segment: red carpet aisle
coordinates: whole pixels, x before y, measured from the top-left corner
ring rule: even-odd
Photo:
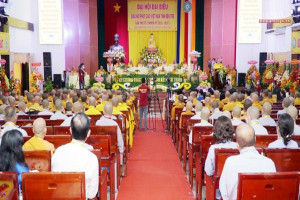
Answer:
[[[134,138],[134,144],[127,162],[127,177],[122,180],[118,195],[117,200],[185,200],[194,199],[192,192],[189,186],[175,149],[170,137],[161,130],[154,131],[150,130],[151,131],[137,131]],[[157,129],[162,129],[160,121]]]

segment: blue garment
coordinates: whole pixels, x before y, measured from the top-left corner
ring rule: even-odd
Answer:
[[[200,96],[196,99],[199,101],[201,101],[205,99],[201,96]]]
[[[18,182],[21,186],[21,174],[25,172],[29,172],[29,170],[27,166],[19,164],[20,163],[16,163],[15,170],[18,174]]]

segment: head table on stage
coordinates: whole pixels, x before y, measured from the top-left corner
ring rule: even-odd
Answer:
[[[69,78],[69,87],[72,86],[76,89],[79,89],[79,79],[78,75],[74,74],[75,75],[70,75]],[[85,86],[89,86],[90,84],[90,75],[87,74],[87,76],[86,74],[84,78],[85,82]]]

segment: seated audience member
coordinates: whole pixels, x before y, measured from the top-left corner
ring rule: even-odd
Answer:
[[[219,103],[219,107],[221,110],[224,106],[224,104],[220,99],[220,95],[221,95],[219,91],[218,90],[214,91],[214,93],[215,99],[213,99]]]
[[[13,130],[8,131],[3,135],[0,150],[0,171],[4,172],[7,171],[13,172],[17,172],[18,176],[18,182],[20,186],[21,184],[21,174],[24,172],[29,172],[28,166],[25,162],[24,153],[22,149],[23,141],[23,137],[21,132],[15,129]]]
[[[228,110],[228,111],[232,111],[232,110],[236,103],[236,98],[237,94],[235,93],[233,94],[229,97],[228,102],[223,108],[223,111]]]
[[[85,111],[85,114],[88,115],[101,115],[100,111],[97,110],[95,106],[96,104],[96,99],[94,97],[90,97],[89,100],[89,106],[88,110]]]
[[[211,114],[210,119],[214,120],[219,118],[222,114],[222,113],[219,109],[219,105],[218,101],[214,100],[211,105],[212,116]]]
[[[54,113],[49,110],[49,101],[46,99],[45,98],[42,102],[43,110],[42,111],[37,114],[39,115],[53,115]]]
[[[240,106],[236,106],[233,108],[232,115],[233,119],[232,120],[232,125],[235,126],[239,126],[239,125],[244,123],[241,119],[241,108]]]
[[[85,140],[89,137],[90,133],[90,123],[88,117],[83,113],[79,113],[74,116],[71,121],[71,125],[72,141],[69,143],[59,147],[55,152],[52,157],[51,162],[51,166],[52,172],[85,172],[86,198],[91,199],[95,197],[98,191],[99,179],[99,166],[97,157],[85,147]]]
[[[184,98],[182,94],[181,93],[178,97],[178,104],[174,106],[173,107],[171,111],[171,116],[172,120],[175,120],[175,109],[178,108],[184,108],[185,107]]]
[[[210,146],[208,154],[205,163],[205,171],[208,176],[212,176],[214,174],[215,166],[215,149],[218,148],[237,148],[237,144],[233,141],[234,130],[231,123],[230,118],[229,120],[226,116],[222,116],[217,119],[217,120],[214,126],[213,135],[215,139],[216,143],[215,144]]]
[[[8,105],[12,107],[16,107],[16,101],[14,97],[13,96],[9,96],[8,99]]]
[[[298,111],[296,107],[294,106],[289,106],[287,109],[287,113],[291,116],[294,121],[294,130],[293,134],[296,135],[300,135],[300,126],[296,124],[296,122],[298,115]]]
[[[183,127],[182,126],[182,116],[185,115],[191,115],[195,114],[192,112],[193,108],[193,103],[191,102],[187,102],[186,104],[185,111],[182,112],[181,115],[179,122],[179,128]]]
[[[262,106],[261,106],[259,101],[259,97],[256,93],[252,93],[251,96],[252,102],[252,106],[256,106],[259,110],[260,112],[262,110]]]
[[[208,108],[206,107],[204,107],[201,112],[201,122],[194,125],[195,126],[214,126],[208,122],[208,120],[210,116],[210,112]],[[192,144],[192,140],[193,134],[192,129],[189,136],[189,143]]]
[[[268,133],[267,129],[260,124],[258,120],[260,114],[258,108],[255,106],[251,106],[247,111],[247,123],[254,129],[255,133],[255,135],[268,135]]]
[[[88,109],[90,105],[88,104],[87,103],[87,94],[83,94],[82,96],[81,94],[81,102],[85,109]]]
[[[201,119],[201,117],[202,103],[200,102],[198,102],[195,107],[195,115],[192,117],[191,118],[192,120]]]
[[[68,117],[62,113],[63,109],[62,101],[59,99],[58,98],[55,102],[55,107],[56,111],[50,118],[50,120],[60,120],[62,119],[64,120]]]
[[[230,92],[228,91],[225,92],[225,97],[222,101],[222,102],[224,105],[228,103],[228,100],[230,96]]]
[[[231,119],[231,113],[228,111],[223,111],[221,116],[224,116],[228,118],[229,119]]]
[[[204,94],[202,89],[200,89],[200,90],[197,94],[197,100],[199,101],[203,101],[204,99]]]
[[[259,121],[261,125],[266,126],[276,126],[276,124],[275,120],[270,117],[271,112],[272,108],[272,106],[269,102],[265,102],[263,105],[262,113],[262,117],[259,118]]]
[[[34,100],[34,101],[33,105],[28,108],[30,112],[31,111],[39,111],[40,112],[44,109],[40,106],[40,102],[41,100],[39,96],[35,96],[33,100]]]
[[[72,103],[74,103],[78,101],[79,101],[79,97],[77,95],[73,95],[72,98]]]
[[[300,92],[296,92],[295,97],[295,106],[299,106],[300,104]]]
[[[242,115],[241,119],[246,119],[247,117],[247,109],[252,106],[252,100],[248,99],[247,98],[244,102],[243,107],[243,117]]]
[[[117,97],[113,97],[111,101],[113,108],[113,115],[122,115],[123,114],[119,109],[118,107],[119,103],[119,98]],[[127,119],[126,121],[128,121]]]
[[[104,107],[103,114],[104,112],[104,116],[103,116],[98,120],[96,122],[96,126],[117,126],[117,139],[119,152],[122,153],[124,152],[124,142],[121,131],[119,127],[117,122],[113,120],[113,107],[111,102],[107,102]]]
[[[271,104],[271,107],[273,103],[272,98],[272,94],[270,91],[270,97],[269,94],[268,90],[264,90],[262,94],[263,99],[264,100],[260,101],[260,103],[262,106],[267,102]]]
[[[268,148],[298,148],[298,146],[297,142],[296,142],[291,139],[291,135],[293,134],[294,130],[294,121],[290,115],[288,114],[283,114],[279,116],[277,130],[278,137],[279,139],[273,142],[268,145]]]
[[[279,118],[279,115],[282,114],[286,113],[286,109],[290,106],[291,103],[289,98],[287,97],[283,99],[282,104],[283,110],[279,110],[277,113],[277,117]]]
[[[2,127],[1,135],[0,136],[0,141],[2,137],[7,131],[8,131],[16,129],[17,130],[22,133],[23,136],[28,136],[27,132],[23,129],[17,127],[16,124],[17,121],[16,108],[14,108],[9,106],[5,108],[5,114],[4,119],[6,122]]]
[[[254,147],[255,143],[255,134],[254,129],[250,126],[246,124],[242,124],[237,127],[236,133],[237,145],[240,152],[240,155],[230,156],[226,161],[220,178],[219,187],[221,193],[222,199],[227,200],[232,200],[237,199],[237,195],[238,175],[240,173],[257,173],[276,172],[275,164],[272,160],[260,154]]]
[[[0,106],[0,120],[4,120],[4,113],[5,109],[7,106],[8,105],[4,105],[4,104]]]
[[[73,114],[72,109],[73,104],[71,102],[67,102],[66,105],[66,114],[68,115],[72,115]]]
[[[97,108],[97,110],[102,112],[104,109],[105,104],[109,101],[109,96],[108,95],[104,95],[102,96],[102,100],[101,104],[97,105],[96,110]]]
[[[197,98],[197,92],[196,91],[192,91],[190,94],[191,98],[192,96],[192,100],[193,106],[195,106],[197,102],[198,103],[199,102]]]
[[[82,104],[78,101],[74,103],[72,109],[72,110],[74,114],[71,116],[65,119],[65,121],[60,125],[63,126],[71,126],[71,121],[74,116],[79,113],[84,112],[84,108]]]
[[[210,111],[211,107],[211,98],[209,97],[205,97],[204,102],[204,106],[208,108]]]
[[[19,112],[16,114],[19,116],[24,115],[22,116],[27,115],[26,112],[26,104],[23,102],[19,102],[18,104]]]
[[[238,107],[243,108],[243,106],[244,94],[240,94],[242,93],[238,94],[237,95],[237,100],[235,104],[235,106],[240,106]]]
[[[33,123],[33,128],[34,136],[26,142],[23,146],[23,150],[50,150],[51,152],[52,155],[55,149],[53,144],[45,140],[44,139],[45,136],[47,132],[47,129],[45,120],[42,118],[37,118]]]

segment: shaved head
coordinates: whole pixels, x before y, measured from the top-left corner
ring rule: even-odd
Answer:
[[[113,113],[113,106],[111,102],[107,102],[104,107],[104,110],[103,111],[105,115],[111,116]]]
[[[282,104],[283,108],[288,108],[289,107],[291,103],[289,98],[287,96],[285,99],[284,97]]]
[[[45,99],[42,101],[42,105],[44,109],[48,109],[49,107],[49,101],[46,99]]]
[[[269,102],[265,102],[263,105],[262,110],[263,114],[268,115],[270,115],[271,114],[272,106]]]
[[[196,112],[200,112],[202,109],[202,103],[201,102],[197,102],[195,106],[195,110]]]
[[[25,112],[26,108],[26,104],[23,102],[19,102],[18,105],[19,110]]]
[[[231,113],[230,112],[226,110],[227,111],[223,111],[222,114],[222,116],[226,116],[227,118],[231,119]]]
[[[292,117],[295,122],[298,116],[298,111],[296,107],[294,106],[289,106],[287,109],[287,114],[288,114]]]
[[[10,106],[15,107],[16,103],[15,98],[13,96],[9,96],[8,98],[8,102]]]
[[[42,138],[42,140],[45,136],[47,131],[46,124],[45,120],[43,118],[39,118],[35,120],[34,119],[33,126],[33,131],[35,135]]]
[[[253,120],[257,120],[259,118],[260,112],[259,114],[259,110],[256,106],[252,106],[248,108],[247,113],[247,117],[249,121]]]
[[[39,96],[35,96],[34,98],[34,102],[38,104],[40,104],[41,98]]]
[[[208,120],[210,116],[210,112],[209,108],[205,107],[204,107],[201,112],[201,119],[206,120]]]
[[[62,102],[60,99],[57,99],[55,102],[55,106],[57,111],[61,111],[62,109],[62,105],[63,107]]]
[[[192,111],[193,107],[193,103],[191,102],[187,102],[186,107],[186,111]]]
[[[250,147],[255,145],[255,132],[253,128],[249,125],[245,124],[242,124],[238,126],[236,130],[236,137],[239,148],[239,150],[240,150],[246,147]]]
[[[112,99],[112,103],[113,107],[117,107],[119,103],[119,99],[117,97],[113,97]]]
[[[94,97],[90,97],[89,100],[89,105],[91,106],[95,106],[96,104],[96,99]]]
[[[78,113],[83,112],[84,107],[83,106],[79,101],[78,101],[74,103],[72,109],[73,113],[77,114]]]
[[[258,95],[256,93],[252,93],[251,96],[251,98],[253,102],[257,102],[259,99]]]
[[[241,110],[240,106],[234,106],[233,110],[232,111],[232,116],[236,118],[240,118],[241,114]]]

